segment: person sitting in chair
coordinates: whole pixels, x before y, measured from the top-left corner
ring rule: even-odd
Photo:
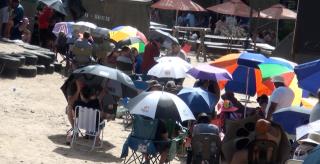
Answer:
[[[210,120],[209,116],[205,113],[200,113],[197,118],[197,123],[193,126],[192,131],[192,137],[196,135],[206,133],[206,134],[210,134],[219,135],[219,129],[216,125],[210,124]],[[192,160],[192,151],[190,148],[187,153],[187,164],[190,164]],[[187,146],[190,147],[191,145]]]
[[[102,109],[99,101],[97,97],[98,93],[96,88],[95,87],[91,87],[87,85],[81,88],[80,93],[78,99],[73,104],[71,113],[73,119],[75,118],[76,108],[79,106],[88,108],[101,110]],[[67,142],[66,140],[67,145],[69,145],[72,137],[72,134],[70,133],[68,134],[67,135]],[[100,117],[101,122],[103,119],[104,121],[104,117],[103,110]],[[71,121],[74,122],[74,121],[75,120]],[[98,140],[97,142],[99,142]]]
[[[90,64],[92,61],[92,51],[93,47],[89,40],[90,38],[91,37],[89,32],[84,32],[83,35],[83,39],[78,39],[75,43],[73,48],[72,51],[74,55],[74,63],[76,68],[81,66],[85,66]]]

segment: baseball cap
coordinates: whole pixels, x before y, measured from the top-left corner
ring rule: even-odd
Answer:
[[[275,82],[284,83],[284,78],[281,76],[276,76],[272,78],[272,80],[275,84]]]

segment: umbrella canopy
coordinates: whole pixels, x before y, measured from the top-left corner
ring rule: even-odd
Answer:
[[[309,62],[296,66],[294,70],[297,76],[298,80],[299,87],[312,93],[315,95],[316,95],[318,90],[320,87],[320,60],[317,60]]]
[[[222,68],[217,68],[219,67],[212,66],[208,64],[202,64],[190,69],[187,73],[191,75],[192,76],[197,79],[208,80],[212,80],[216,81],[223,80],[232,80],[232,75],[226,70]]]
[[[131,48],[133,47],[137,49],[139,53],[143,53],[145,49],[145,44],[142,39],[139,39],[141,38],[134,36],[136,37],[130,37],[127,39],[119,41],[117,44],[118,47],[127,46],[129,46]]]
[[[62,14],[67,15],[67,13],[65,9],[64,10],[64,6],[61,0],[39,0],[39,2],[41,2],[45,4],[49,7],[53,9]]]
[[[147,75],[156,76],[154,77],[163,78],[169,78],[176,79],[185,78],[187,75],[188,68],[185,67],[185,65],[177,63],[169,62],[160,62],[162,63],[158,63],[151,68],[148,72]]]
[[[205,113],[212,113],[212,112],[215,108],[216,103],[217,105],[218,98],[212,94],[205,90],[201,88],[184,88],[178,93],[178,97],[180,97],[188,106],[191,110],[194,115],[195,116],[196,116],[200,113],[204,112]]]
[[[302,125],[310,123],[309,122],[309,118],[311,111],[311,110],[301,107],[286,107],[288,108],[283,108],[276,111],[272,114],[273,121],[281,125],[286,132],[290,134],[295,134],[296,132],[296,128]]]
[[[94,24],[90,22],[79,21],[79,22],[74,23],[73,26],[73,30],[77,30],[81,33],[83,33],[87,31],[91,32],[98,27]]]
[[[106,86],[107,89],[110,94],[120,97],[133,97],[137,95],[138,93],[133,82],[129,76],[119,70],[104,66],[100,65],[88,65],[90,66],[83,67],[78,69],[74,71],[68,79],[61,88],[62,90],[65,94],[66,96],[66,90],[71,81],[75,79],[80,79],[86,83],[90,83],[90,84]]]
[[[110,39],[115,40],[113,41],[119,42],[119,41],[127,39],[131,37],[137,37],[141,39],[146,45],[148,42],[144,34],[135,28],[130,26],[119,26],[114,28],[109,32],[110,38]]]
[[[150,7],[155,8],[166,10],[170,10],[185,11],[206,11],[206,10],[196,3],[190,0],[159,0],[159,1],[155,3]]]
[[[191,69],[193,66],[189,63],[179,57],[171,56],[164,56],[166,57],[162,57],[155,60],[159,63],[168,63],[168,62],[172,63],[176,63],[184,65],[186,69]]]
[[[180,42],[176,39],[178,38],[176,38],[169,33],[167,32],[165,32],[159,29],[155,29],[157,30],[151,30],[149,34],[150,39],[154,39],[152,40],[160,38],[170,43],[178,43]]]
[[[259,11],[265,15],[261,16],[264,18],[280,20],[281,19],[296,19],[297,15],[297,13],[291,10],[280,4],[276,4],[268,8],[261,11]]]
[[[154,91],[150,92],[143,92],[134,98],[130,100],[128,105],[130,114],[142,115],[143,116],[149,117],[155,119],[155,118],[169,120],[169,119],[182,122],[188,120],[195,120],[194,116],[189,108],[180,98],[173,94],[167,92],[161,91]]]
[[[262,75],[262,77],[263,79],[275,76],[278,76],[285,73],[292,72],[293,72],[294,67],[298,64],[292,62],[285,59],[273,57],[270,57],[262,63],[257,66],[260,68]]]
[[[60,22],[56,23],[54,27],[52,32],[57,36],[58,36],[60,32],[64,32],[62,33],[66,34],[67,37],[70,38],[72,37],[73,30],[73,26],[74,22]]]
[[[207,8],[208,10],[222,14],[229,15],[245,17],[250,17],[250,7],[240,0],[231,0],[226,2],[225,2],[221,4],[215,5],[208,8]],[[258,15],[258,11],[257,13],[254,9],[253,12],[253,17],[257,17]]]
[[[239,54],[232,54],[226,55],[212,62],[211,61],[211,65],[227,69],[232,75],[233,79],[227,82],[220,82],[219,84],[220,88],[225,87],[226,92],[227,91],[245,94],[253,96],[257,93],[259,95],[265,94],[270,95],[274,88],[273,84],[269,81],[270,82],[264,82],[262,78],[261,72],[258,68],[258,65],[264,62],[267,58],[260,54],[244,52]]]
[[[91,31],[91,35],[94,37],[101,37],[106,38],[110,36],[108,36],[109,34],[110,29],[109,31],[109,29],[100,27],[97,27]]]

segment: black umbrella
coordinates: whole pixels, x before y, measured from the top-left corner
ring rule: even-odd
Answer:
[[[75,70],[66,81],[61,88],[64,94],[66,95],[66,91],[68,86],[76,79],[80,79],[88,85],[97,85],[106,86],[109,94],[119,97],[133,97],[137,95],[138,93],[135,87],[133,82],[130,77],[121,71],[116,69],[100,65],[91,65]]]
[[[38,0],[43,3],[49,7],[53,9],[62,14],[67,15],[66,11],[64,7],[64,5],[61,0]]]
[[[150,39],[156,39],[160,38],[164,40],[164,41],[166,40],[172,43],[179,43],[177,39],[178,38],[176,38],[169,33],[167,32],[162,31],[162,30],[157,29],[155,30],[150,30],[150,35],[149,33]]]
[[[151,92],[143,92],[134,98],[130,100],[128,105],[130,113],[132,114],[146,116],[146,117],[169,120],[169,119],[182,122],[188,120],[193,120],[195,119],[190,109],[189,108],[180,98],[173,94],[167,92],[161,91],[153,91]]]

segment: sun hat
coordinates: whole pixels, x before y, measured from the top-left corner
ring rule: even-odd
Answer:
[[[219,114],[223,112],[234,112],[238,110],[238,108],[234,106],[232,102],[229,100],[224,100],[223,102],[219,104],[217,114]]]
[[[272,78],[272,80],[274,83],[279,82],[280,83],[284,83],[284,78],[281,76],[276,76]]]
[[[307,138],[306,139],[298,140],[299,145],[300,144],[305,143],[310,143],[318,145],[320,144],[320,134],[316,132],[311,132],[313,133],[309,133]]]

